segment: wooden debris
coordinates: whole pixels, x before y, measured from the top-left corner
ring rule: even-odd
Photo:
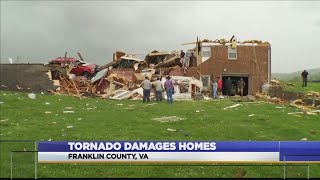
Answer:
[[[240,104],[236,104],[228,107],[223,108],[224,110],[237,107],[242,105]]]

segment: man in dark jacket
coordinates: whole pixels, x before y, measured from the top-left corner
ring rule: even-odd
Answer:
[[[307,87],[307,82],[308,72],[305,70],[304,70],[301,75],[302,81],[303,79],[303,83],[302,87]]]
[[[227,91],[227,96],[230,96],[231,92],[232,84],[231,78],[229,76],[228,78],[225,83],[225,84]]]

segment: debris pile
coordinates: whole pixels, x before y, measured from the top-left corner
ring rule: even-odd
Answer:
[[[201,81],[193,77],[194,74],[198,75],[200,73],[193,67],[187,68],[182,66],[180,59],[180,52],[174,51],[171,53],[165,52],[153,51],[146,56],[144,60],[138,59],[119,51],[117,51],[114,55],[113,61],[99,68],[99,70],[92,76],[79,76],[70,72],[75,72],[73,68],[80,68],[76,61],[66,63],[62,63],[64,60],[55,61],[54,65],[48,63],[49,71],[46,73],[57,89],[48,89],[48,91],[54,94],[67,94],[81,98],[88,96],[96,96],[102,98],[107,98],[119,100],[126,99],[139,100],[143,98],[143,89],[140,87],[142,82],[147,76],[152,82],[159,78],[163,85],[164,84],[166,76],[171,76],[171,79],[174,83],[174,90],[173,97],[178,100],[187,100],[194,98],[201,99],[205,99],[201,93],[203,89],[203,85]],[[150,99],[154,99],[156,95],[152,87],[150,95]],[[195,72],[197,73],[188,73],[188,71]],[[163,98],[167,97],[163,94]]]

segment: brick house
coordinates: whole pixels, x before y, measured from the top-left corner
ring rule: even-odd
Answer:
[[[204,89],[210,89],[210,81],[212,81],[212,78],[222,77],[223,83],[229,76],[233,82],[236,86],[236,82],[242,77],[246,84],[244,91],[244,95],[253,94],[261,90],[263,84],[270,81],[271,75],[271,47],[269,43],[234,43],[233,45],[230,43],[223,44],[219,43],[206,42],[202,42],[200,50],[197,55],[198,65],[196,68],[189,68],[187,76],[192,76],[199,79],[203,80]],[[223,85],[223,93],[225,94],[226,90]],[[196,70],[202,74],[202,78],[196,71]],[[197,47],[193,49],[197,50]]]

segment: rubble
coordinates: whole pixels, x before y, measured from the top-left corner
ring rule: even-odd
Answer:
[[[147,77],[152,81],[156,80],[156,78],[160,78],[163,84],[165,81],[165,77],[169,74],[174,82],[175,91],[172,98],[179,100],[191,100],[192,98],[209,99],[199,95],[203,89],[202,81],[190,76],[185,76],[188,69],[184,68],[180,62],[180,51],[166,52],[162,52],[154,50],[147,55],[144,60],[136,58],[132,55],[119,51],[114,54],[113,61],[105,65],[101,66],[99,70],[93,77],[77,76],[71,73],[76,64],[72,62],[68,64],[62,63],[49,64],[49,70],[45,73],[52,82],[57,88],[55,89],[48,89],[48,91],[56,95],[66,94],[74,96],[81,99],[86,96],[95,96],[104,99],[113,99],[120,100],[124,99],[141,100],[143,92],[140,86],[141,82]],[[154,99],[154,93],[152,89],[150,96],[150,99]],[[166,98],[165,92],[162,97]]]

